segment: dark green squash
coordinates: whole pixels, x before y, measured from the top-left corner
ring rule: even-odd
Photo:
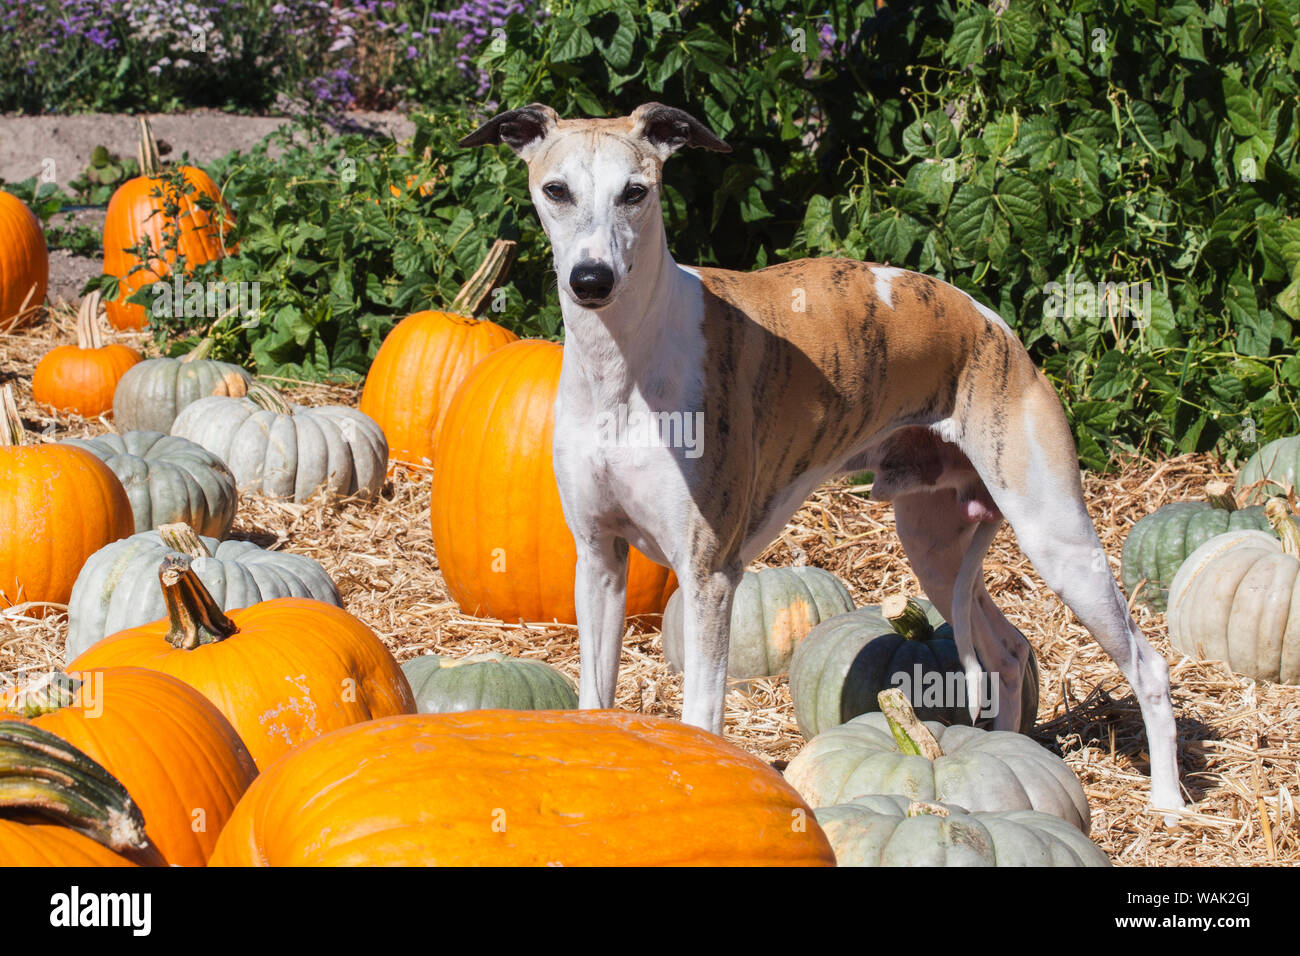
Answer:
[[[1137,602],[1160,612],[1166,609],[1169,586],[1184,560],[1203,543],[1226,531],[1270,529],[1261,505],[1238,509],[1226,482],[1212,482],[1206,486],[1206,501],[1184,501],[1168,504],[1139,520],[1126,538],[1122,551],[1121,577],[1126,591]]]
[[[403,663],[402,668],[411,686],[419,713],[447,713],[486,709],[531,710],[575,709],[578,705],[577,694],[567,677],[541,661],[516,658],[493,652],[462,658],[433,655],[422,656]]]
[[[790,670],[790,686],[799,730],[807,740],[863,714],[878,710],[877,694],[895,685],[911,687],[910,700],[920,718],[947,724],[972,725],[965,701],[964,673],[951,627],[928,601],[895,596],[880,607],[865,607],[833,618],[815,627],[795,650]],[[1033,728],[1038,706],[1039,667],[1030,647],[1030,666],[1023,681],[1021,732],[1026,734]],[[982,718],[977,726],[991,725],[991,718]]]

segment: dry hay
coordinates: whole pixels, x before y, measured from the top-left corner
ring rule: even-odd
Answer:
[[[1130,689],[1113,664],[1037,576],[1005,527],[987,557],[986,576],[991,594],[1033,644],[1042,667],[1042,697],[1034,738],[1063,756],[1082,781],[1093,811],[1092,838],[1120,865],[1251,865],[1300,862],[1292,794],[1299,793],[1300,689],[1236,677],[1221,663],[1192,661],[1169,647],[1163,615],[1139,609],[1137,619],[1155,646],[1172,664],[1173,699],[1180,737],[1182,781],[1195,805],[1179,826],[1167,829],[1146,807],[1148,766],[1142,722]],[[375,629],[400,660],[426,653],[464,655],[491,650],[543,660],[578,679],[577,629],[569,626],[519,625],[472,618],[461,613],[445,591],[430,535],[428,472],[397,466],[378,503],[319,501],[300,505],[244,496],[233,534],[272,548],[288,548],[318,559],[335,578],[348,609]],[[918,587],[896,538],[890,505],[869,501],[843,481],[823,487],[805,505],[755,566],[809,563],[836,572],[847,582],[859,606],[900,590],[916,593]],[[1116,576],[1122,542],[1134,521],[1166,502],[1198,496],[1207,479],[1224,476],[1206,455],[1160,460],[1126,460],[1115,476],[1084,476],[1089,507]],[[761,758],[781,766],[802,746],[784,677],[732,686],[726,707],[727,737]],[[0,337],[0,382],[14,381],[28,426],[60,437],[104,431],[107,423],[49,417],[30,402],[30,371],[50,345],[72,338],[72,313],[62,310],[32,330]],[[682,680],[664,664],[654,620],[629,624],[617,697],[619,708],[679,716]],[[43,671],[62,661],[65,620],[59,613],[43,619],[0,619],[0,682]],[[357,402],[357,389],[280,383],[297,402]]]

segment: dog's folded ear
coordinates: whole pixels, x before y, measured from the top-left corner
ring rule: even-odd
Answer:
[[[499,114],[460,141],[458,145],[465,147],[505,143],[521,156],[550,133],[558,122],[558,114],[550,107],[538,102],[524,107]]]
[[[701,122],[683,110],[652,102],[639,106],[630,116],[633,121],[632,134],[640,136],[657,148],[662,156],[666,157],[684,146],[703,148],[723,152],[731,152],[731,147],[718,137]]]

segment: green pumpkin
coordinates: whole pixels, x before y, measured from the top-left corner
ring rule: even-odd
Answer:
[[[1090,810],[1081,785],[1066,763],[1026,735],[918,720],[900,690],[890,689],[878,695],[882,711],[869,713],[819,734],[796,755],[785,771],[786,780],[815,808],[848,802],[867,795],[896,794],[915,800],[954,804],[975,812],[1034,810],[1056,816],[1085,834],[1089,831]]]
[[[1240,493],[1256,482],[1267,479],[1266,483],[1246,493],[1246,503],[1260,503],[1273,496],[1286,494],[1297,485],[1297,477],[1300,473],[1300,436],[1277,439],[1265,445],[1245,463],[1237,475],[1235,487]]]
[[[798,643],[820,622],[853,609],[850,592],[836,576],[819,568],[805,566],[746,572],[736,590],[732,608],[727,674],[735,679],[775,676],[786,671]],[[684,670],[683,598],[680,588],[669,600],[664,613],[662,631],[664,656],[674,671]]]
[[[104,461],[122,482],[133,509],[136,533],[177,522],[187,524],[201,535],[221,539],[228,535],[236,512],[238,496],[234,477],[223,461],[193,442],[151,431],[133,431],[120,434],[110,433],[90,439],[67,439],[64,443],[85,449]]]
[[[516,658],[493,652],[461,658],[431,655],[414,658],[400,665],[413,691],[418,713],[448,713],[484,709],[530,710],[576,709],[578,705],[577,694],[567,677],[541,661]]]
[[[154,358],[137,363],[121,377],[114,394],[114,422],[119,429],[170,433],[175,419],[182,409],[201,398],[212,396],[243,396],[254,379],[248,372],[236,365],[205,359],[211,347],[211,340],[206,340],[182,358]]]
[[[1123,545],[1121,575],[1125,589],[1137,602],[1158,611],[1166,608],[1170,583],[1187,556],[1211,538],[1228,531],[1253,529],[1268,530],[1268,524],[1261,505],[1238,510],[1226,487],[1208,486],[1206,501],[1184,501],[1171,503],[1140,519],[1130,532]]]
[[[799,730],[806,739],[878,708],[877,695],[892,686],[910,687],[910,702],[921,719],[948,724],[971,725],[963,669],[951,627],[928,600],[896,598],[882,607],[865,607],[835,617],[816,626],[797,647],[790,666],[790,688]],[[1033,728],[1038,708],[1039,666],[1031,647],[1030,664],[1022,683],[1022,714],[1019,731],[1026,734]],[[976,725],[991,725],[991,717],[984,717]]]
[[[913,801],[898,795],[863,796],[850,802],[815,810],[815,816],[831,844],[839,867],[881,867],[904,866],[947,867],[1110,867],[1108,856],[1086,836],[1056,816],[1025,810],[973,813],[952,805]]]

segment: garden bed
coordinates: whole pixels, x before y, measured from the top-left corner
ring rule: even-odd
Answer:
[[[1173,701],[1180,737],[1182,780],[1194,803],[1191,816],[1172,829],[1146,809],[1148,767],[1142,723],[1130,689],[1112,663],[1038,577],[1004,528],[985,563],[991,595],[1035,646],[1043,676],[1035,739],[1062,755],[1082,781],[1092,806],[1092,837],[1118,865],[1253,865],[1300,862],[1292,794],[1300,790],[1295,740],[1300,740],[1300,689],[1237,678],[1221,663],[1192,661],[1171,651],[1162,615],[1141,610],[1137,619],[1159,652],[1172,662]],[[510,624],[465,616],[447,595],[430,535],[428,472],[397,466],[378,501],[294,504],[243,496],[233,536],[319,559],[336,581],[347,608],[375,630],[401,661],[428,652],[461,656],[491,650],[543,660],[577,680],[579,670],[575,627]],[[763,565],[813,564],[835,572],[847,582],[859,606],[917,586],[893,529],[893,511],[838,482],[820,488],[757,563]],[[1192,455],[1158,461],[1127,459],[1115,475],[1085,475],[1085,495],[1115,573],[1122,543],[1133,522],[1165,502],[1198,496],[1206,480],[1222,474],[1209,456]],[[727,698],[727,738],[781,768],[801,747],[785,678],[734,686]],[[47,349],[72,340],[72,313],[58,308],[32,330],[0,337],[0,383],[13,381],[28,428],[56,438],[104,431],[102,423],[48,416],[31,402],[31,371]],[[682,681],[663,662],[656,621],[630,624],[617,695],[618,708],[680,716]],[[57,613],[44,618],[0,618],[0,673],[16,680],[63,665],[65,618]],[[277,381],[295,401],[357,403],[359,389]]]

